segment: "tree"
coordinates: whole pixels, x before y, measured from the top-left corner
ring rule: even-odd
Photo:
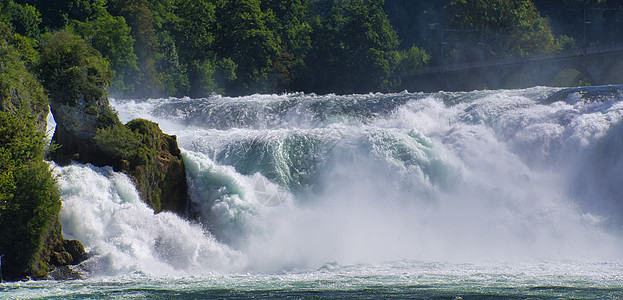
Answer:
[[[180,60],[178,48],[173,37],[168,31],[164,30],[157,33],[158,49],[155,58],[155,68],[158,76],[158,80],[165,95],[171,95],[180,97],[190,95],[190,82],[188,76],[187,67]]]
[[[98,17],[106,12],[106,0],[70,0],[60,1],[22,0],[16,0],[19,2],[29,4],[37,8],[37,9],[41,14],[43,23],[41,24],[49,30],[58,29],[68,24],[69,20],[87,21]]]
[[[268,24],[279,38],[280,44],[280,51],[276,56],[273,64],[272,77],[272,91],[289,91],[293,90],[293,81],[300,77],[305,63],[305,59],[311,48],[311,34],[312,28],[308,21],[308,9],[309,5],[308,0],[294,0],[290,1],[268,0],[262,1],[262,9],[268,12],[272,12],[275,16],[276,23]]]
[[[180,0],[174,10],[176,17],[175,21],[171,25],[171,31],[176,43],[180,59],[184,67],[188,73],[188,82],[189,86],[187,90],[188,95],[202,97],[217,91],[218,87],[214,80],[216,74],[215,61],[217,60],[214,46],[216,21],[215,12],[216,6],[212,1],[200,0],[202,1]],[[171,63],[169,67],[175,67]]]
[[[213,51],[212,47],[215,39],[216,6],[210,1],[204,0],[179,0],[175,12],[178,19],[172,26],[172,30],[182,57],[184,61],[188,62],[201,59],[211,55]]]
[[[95,19],[84,22],[75,22],[72,24],[75,32],[81,36],[103,55],[110,63],[110,67],[114,72],[115,76],[111,84],[111,91],[119,93],[128,94],[133,92],[133,84],[124,81],[138,71],[137,58],[134,52],[134,40],[130,33],[130,29],[127,25],[124,18],[120,16],[114,17],[107,13]]]
[[[27,45],[20,44],[20,49],[11,44],[15,41],[15,34],[11,34],[10,28],[0,22],[0,111],[10,112],[14,114],[21,113],[36,116],[35,122],[41,131],[45,130],[45,117],[47,117],[48,99],[44,92],[43,88],[36,78],[28,69],[29,57],[25,57],[23,53],[34,52],[33,48],[26,49]]]
[[[39,37],[40,29],[39,27],[42,21],[40,13],[33,6],[26,4],[23,5],[17,4],[10,0],[0,0],[0,21],[11,24],[14,32],[20,35],[32,38]]]
[[[2,272],[5,278],[18,279],[28,275],[38,277],[45,275],[48,270],[45,264],[45,255],[44,246],[45,242],[53,233],[55,227],[58,223],[58,214],[62,205],[48,166],[43,160],[43,134],[36,130],[31,116],[21,112],[17,113],[0,111],[0,228],[0,253],[4,255],[2,267]]]
[[[155,54],[157,50],[157,44],[154,27],[153,29],[154,21],[153,15],[149,9],[147,0],[124,0],[121,5],[120,13],[125,19],[131,29],[132,36],[135,40],[134,51],[137,57],[137,61],[140,71],[134,74],[133,78],[127,78],[135,84],[134,95],[141,97],[155,96],[160,94],[160,85],[157,79],[157,74],[155,68]]]
[[[548,22],[540,14],[531,0],[453,0],[447,9],[450,27],[460,29],[482,29],[485,35],[484,39],[487,56],[521,56],[553,52],[557,50],[555,40]]]
[[[350,93],[351,92],[366,92],[376,90],[385,90],[391,87],[390,79],[392,72],[392,51],[397,49],[399,42],[396,34],[383,10],[383,0],[350,0],[335,2],[330,14],[325,19],[318,14],[312,22],[314,30],[312,37],[314,48],[308,57],[306,64],[309,68],[305,82],[310,84],[303,89],[314,91]]]
[[[61,202],[52,178],[48,165],[43,161],[45,120],[47,114],[48,100],[41,85],[27,68],[21,54],[6,40],[12,38],[9,28],[0,22],[0,64],[2,71],[0,75],[0,229],[0,255],[4,255],[1,270],[4,278],[13,279],[20,279],[27,275],[37,277],[43,276],[47,272],[45,243],[57,227]]]
[[[266,82],[275,60],[280,50],[280,42],[278,36],[267,26],[276,22],[274,14],[270,11],[266,12],[262,11],[259,0],[245,0],[235,1],[217,0],[217,10],[218,8],[215,46],[217,54],[220,58],[230,58],[237,67],[236,72],[237,78],[232,85],[225,87],[229,93],[238,94],[246,92],[258,92],[266,89]]]
[[[99,52],[78,36],[66,30],[62,30],[51,34],[47,34],[42,40],[41,45],[40,62],[38,67],[40,79],[52,98],[58,101],[63,101],[69,104],[76,105],[76,101],[80,100],[92,105],[99,102],[102,97],[106,97],[106,87],[108,87],[113,74],[110,70],[108,61],[103,58]]]

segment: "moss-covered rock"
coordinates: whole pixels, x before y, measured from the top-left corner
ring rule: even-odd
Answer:
[[[172,211],[182,215],[186,212],[187,198],[187,187],[185,169],[175,136],[164,134],[156,123],[146,120],[138,119],[130,122],[126,125],[118,125],[99,129],[94,138],[96,147],[100,150],[100,157],[107,157],[111,160],[106,165],[112,165],[114,169],[128,174],[133,180],[143,200],[157,212],[164,211]]]
[[[57,244],[52,253],[49,260],[50,264],[58,267],[70,265],[76,265],[80,263],[88,258],[88,256],[83,245],[79,241],[75,240],[62,240],[62,242]]]
[[[53,139],[60,147],[51,156],[53,160],[62,165],[75,161],[101,166],[112,166],[115,170],[124,172],[133,179],[143,200],[157,212],[165,210],[182,214],[186,211],[187,197],[185,170],[175,136],[165,135],[155,123],[144,120],[135,120],[124,126],[109,106],[106,90],[110,77],[107,64],[100,54],[79,37],[65,31],[61,31],[47,37],[43,42],[40,67],[44,84],[51,98],[51,107],[57,126]]]
[[[168,210],[183,213],[187,202],[185,172],[175,137],[164,134],[155,123],[142,120],[124,126],[109,106],[105,88],[110,77],[106,61],[83,40],[65,31],[52,34],[43,40],[39,69],[43,87],[28,70],[18,51],[7,43],[0,24],[0,150],[0,252],[2,256],[2,279],[17,280],[25,278],[79,278],[77,271],[69,266],[78,264],[87,258],[84,248],[78,241],[63,240],[61,224],[58,219],[61,201],[48,165],[44,160],[44,134],[48,100],[43,90],[47,90],[57,126],[53,140],[60,146],[51,156],[59,165],[67,164],[73,160],[92,163],[99,166],[110,165],[133,178],[144,200],[157,211]]]
[[[6,280],[18,280],[26,277],[35,278],[44,278],[53,265],[63,265],[67,259],[65,254],[54,255],[58,246],[66,243],[62,236],[61,224],[58,217],[61,206],[61,201],[51,173],[48,164],[43,161],[43,133],[36,130],[32,116],[0,111],[0,229],[0,255],[2,255],[2,277]],[[71,258],[72,263],[84,259],[84,253]]]
[[[52,267],[51,261],[54,245],[62,243],[61,225],[58,219],[61,203],[48,164],[44,162],[44,140],[48,103],[48,99],[41,84],[29,70],[23,54],[32,52],[24,48],[29,45],[22,43],[18,51],[10,41],[24,39],[13,33],[7,25],[0,23],[0,230],[0,254],[2,258],[1,278],[5,280],[17,280],[28,277],[33,278],[43,278]]]

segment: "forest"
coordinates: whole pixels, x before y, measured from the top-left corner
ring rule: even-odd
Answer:
[[[257,93],[309,92],[318,93],[351,93],[396,91],[401,81],[401,74],[429,65],[514,56],[526,56],[577,50],[587,46],[614,43],[623,30],[623,1],[589,0],[449,0],[435,1],[413,0],[160,0],[0,0],[0,21],[10,28],[17,44],[31,54],[25,54],[26,59],[34,60],[41,40],[54,31],[64,30],[81,37],[102,54],[114,75],[107,90],[115,97],[156,97],[177,96],[204,97],[213,94],[239,95]]]

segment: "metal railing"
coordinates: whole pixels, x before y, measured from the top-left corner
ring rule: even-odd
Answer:
[[[526,56],[520,57],[503,57],[492,59],[472,61],[448,64],[449,63],[442,63],[438,65],[425,67],[412,71],[407,71],[403,72],[403,75],[419,75],[433,73],[451,72],[471,69],[495,67],[500,66],[550,60],[561,60],[614,53],[621,52],[623,55],[623,44],[617,44],[619,45],[590,47],[583,49],[564,51],[556,53]]]

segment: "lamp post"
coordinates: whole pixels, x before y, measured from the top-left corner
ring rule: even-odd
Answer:
[[[445,54],[444,49],[446,44],[447,44],[444,39],[444,33],[445,29],[442,29],[441,36],[441,59],[442,71],[445,71]]]
[[[481,48],[481,60],[484,60],[484,28],[485,27],[481,28],[481,32],[480,41],[478,44]]]
[[[586,14],[587,7],[584,8],[583,19],[583,48],[584,56],[588,55],[587,54],[587,47],[586,30],[586,25],[590,24],[590,21],[587,21]]]

